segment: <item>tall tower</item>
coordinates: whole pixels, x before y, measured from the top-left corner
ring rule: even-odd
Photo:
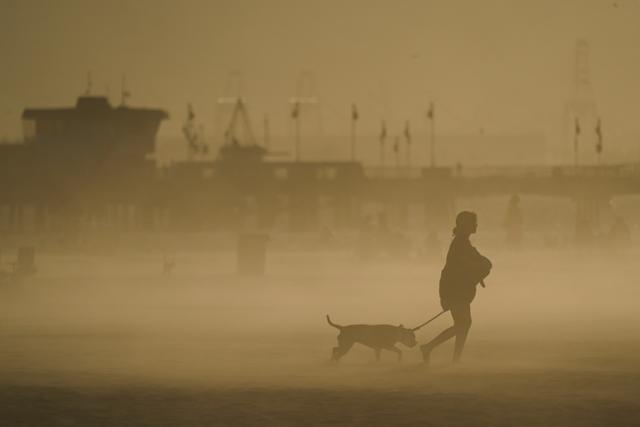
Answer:
[[[596,157],[595,152],[595,134],[598,118],[598,112],[590,77],[589,62],[590,51],[588,42],[582,38],[576,41],[573,76],[573,90],[565,107],[563,126],[565,146],[565,152],[564,161],[579,164],[592,163]]]

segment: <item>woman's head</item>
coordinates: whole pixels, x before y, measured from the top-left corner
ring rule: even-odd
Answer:
[[[456,236],[468,236],[476,232],[477,228],[477,216],[474,212],[468,211],[461,211],[456,217],[456,225],[452,232]]]

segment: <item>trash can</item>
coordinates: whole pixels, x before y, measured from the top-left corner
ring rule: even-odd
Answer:
[[[238,274],[247,275],[260,275],[264,274],[266,257],[266,248],[269,236],[263,233],[243,233],[238,235],[237,260],[237,270]]]

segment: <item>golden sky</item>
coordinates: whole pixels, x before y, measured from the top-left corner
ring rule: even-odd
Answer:
[[[215,119],[217,98],[223,95],[230,70],[242,70],[244,93],[256,122],[269,113],[276,134],[286,128],[288,98],[294,95],[301,70],[311,69],[316,79],[315,92],[322,102],[324,125],[328,132],[347,133],[350,103],[358,103],[362,128],[375,133],[382,117],[397,128],[406,120],[421,121],[430,99],[439,105],[438,126],[441,131],[543,132],[551,136],[558,131],[564,102],[569,98],[572,86],[573,47],[577,38],[587,38],[591,49],[591,71],[598,107],[610,133],[640,133],[640,84],[640,1],[534,0],[530,1],[324,0],[286,0],[176,1],[154,0],[107,1],[81,0],[0,0],[0,50],[3,60],[0,69],[0,137],[20,135],[19,114],[25,106],[67,106],[86,89],[87,72],[91,69],[94,93],[109,93],[117,104],[122,74],[126,74],[132,105],[160,107],[169,110],[173,119],[162,127],[165,135],[178,133],[188,102],[192,102],[206,127]]]

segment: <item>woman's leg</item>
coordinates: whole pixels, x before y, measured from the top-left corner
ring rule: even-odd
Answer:
[[[420,347],[423,357],[423,361],[428,364],[430,360],[430,354],[433,349],[452,338],[456,335],[455,325],[446,329],[429,342],[425,344]]]
[[[427,364],[430,358],[430,354],[433,349],[452,338],[456,337],[453,362],[459,362],[469,329],[471,325],[471,316],[469,304],[464,303],[453,305],[450,309],[451,314],[454,321],[454,326],[446,329],[432,340],[426,344],[421,346],[421,350],[423,354],[423,359]]]
[[[459,362],[462,354],[468,333],[472,323],[470,307],[470,304],[460,304],[451,307],[451,313],[454,320],[455,338],[456,336],[453,359],[454,362]]]

